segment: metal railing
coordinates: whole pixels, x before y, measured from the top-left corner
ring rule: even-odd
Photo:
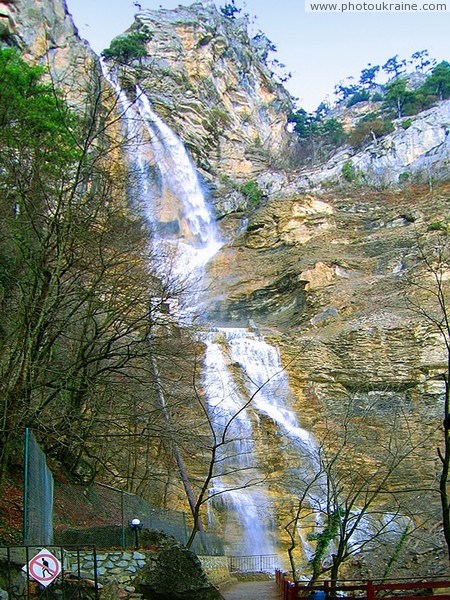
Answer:
[[[413,579],[400,581],[395,580],[377,581],[368,580],[364,583],[348,581],[344,582],[340,581],[332,586],[330,580],[310,586],[306,584],[292,581],[282,571],[276,570],[276,581],[281,593],[282,600],[296,600],[300,598],[314,598],[318,600],[355,600],[355,598],[363,600],[398,600],[398,596],[401,595],[402,600],[416,600],[422,598],[427,598],[431,595],[437,600],[450,600],[450,595],[448,591],[450,587],[450,581],[441,579],[431,580],[426,581]]]
[[[245,556],[228,556],[228,567],[230,572],[274,572],[277,566],[278,559],[278,555],[249,555]]]

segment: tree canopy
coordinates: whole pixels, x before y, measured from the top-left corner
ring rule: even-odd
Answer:
[[[145,32],[133,32],[132,33],[120,36],[113,39],[109,48],[105,49],[101,54],[106,59],[113,59],[121,63],[127,63],[135,59],[141,60],[147,56],[146,42],[148,41],[149,37]]]

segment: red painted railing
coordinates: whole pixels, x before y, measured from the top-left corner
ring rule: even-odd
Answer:
[[[341,582],[331,589],[329,580],[313,586],[308,586],[303,583],[292,582],[278,569],[275,574],[277,584],[280,590],[282,600],[296,600],[307,597],[314,592],[321,592],[326,594],[326,599],[351,600],[378,600],[381,596],[383,600],[399,600],[399,591],[401,595],[401,600],[414,600],[432,595],[434,600],[450,600],[450,580],[443,580],[425,581],[421,580],[397,581],[391,581],[380,583],[369,580],[364,583]],[[443,593],[436,593],[436,590],[442,590]],[[320,598],[319,593],[316,598]]]

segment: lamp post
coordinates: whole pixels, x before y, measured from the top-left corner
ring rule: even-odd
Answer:
[[[138,518],[134,518],[129,521],[129,526],[134,530],[135,534],[135,549],[139,549],[139,532],[143,527],[143,525]]]

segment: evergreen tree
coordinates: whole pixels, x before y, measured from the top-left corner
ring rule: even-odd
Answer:
[[[430,58],[428,50],[420,50],[422,51],[417,51],[411,55],[412,60],[412,64],[415,64],[415,71],[425,72],[431,67],[435,64],[435,60]]]
[[[113,59],[120,63],[126,64],[135,59],[140,61],[148,55],[146,47],[146,42],[150,39],[148,35],[142,32],[135,32],[112,39],[109,49],[103,50],[102,55],[105,59]]]
[[[416,91],[407,88],[407,83],[405,79],[396,79],[385,85],[384,107],[390,109],[395,109],[397,118],[400,118],[406,115],[411,115],[416,114],[422,108],[422,98],[420,93]]]
[[[378,73],[380,69],[380,65],[372,66],[369,64],[367,68],[362,70],[359,82],[363,86],[367,87],[370,89],[376,86],[375,80]]]
[[[398,54],[393,57],[389,58],[386,62],[381,68],[387,73],[390,78],[398,77],[405,72],[405,60],[399,61],[398,58]]]
[[[224,5],[220,7],[220,12],[226,17],[231,19],[235,19],[235,15],[241,12],[241,9],[237,8],[235,4],[235,0],[231,0],[231,2]]]
[[[437,65],[421,87],[420,91],[428,96],[435,96],[440,100],[446,99],[450,97],[450,65],[447,61],[443,61]]]

